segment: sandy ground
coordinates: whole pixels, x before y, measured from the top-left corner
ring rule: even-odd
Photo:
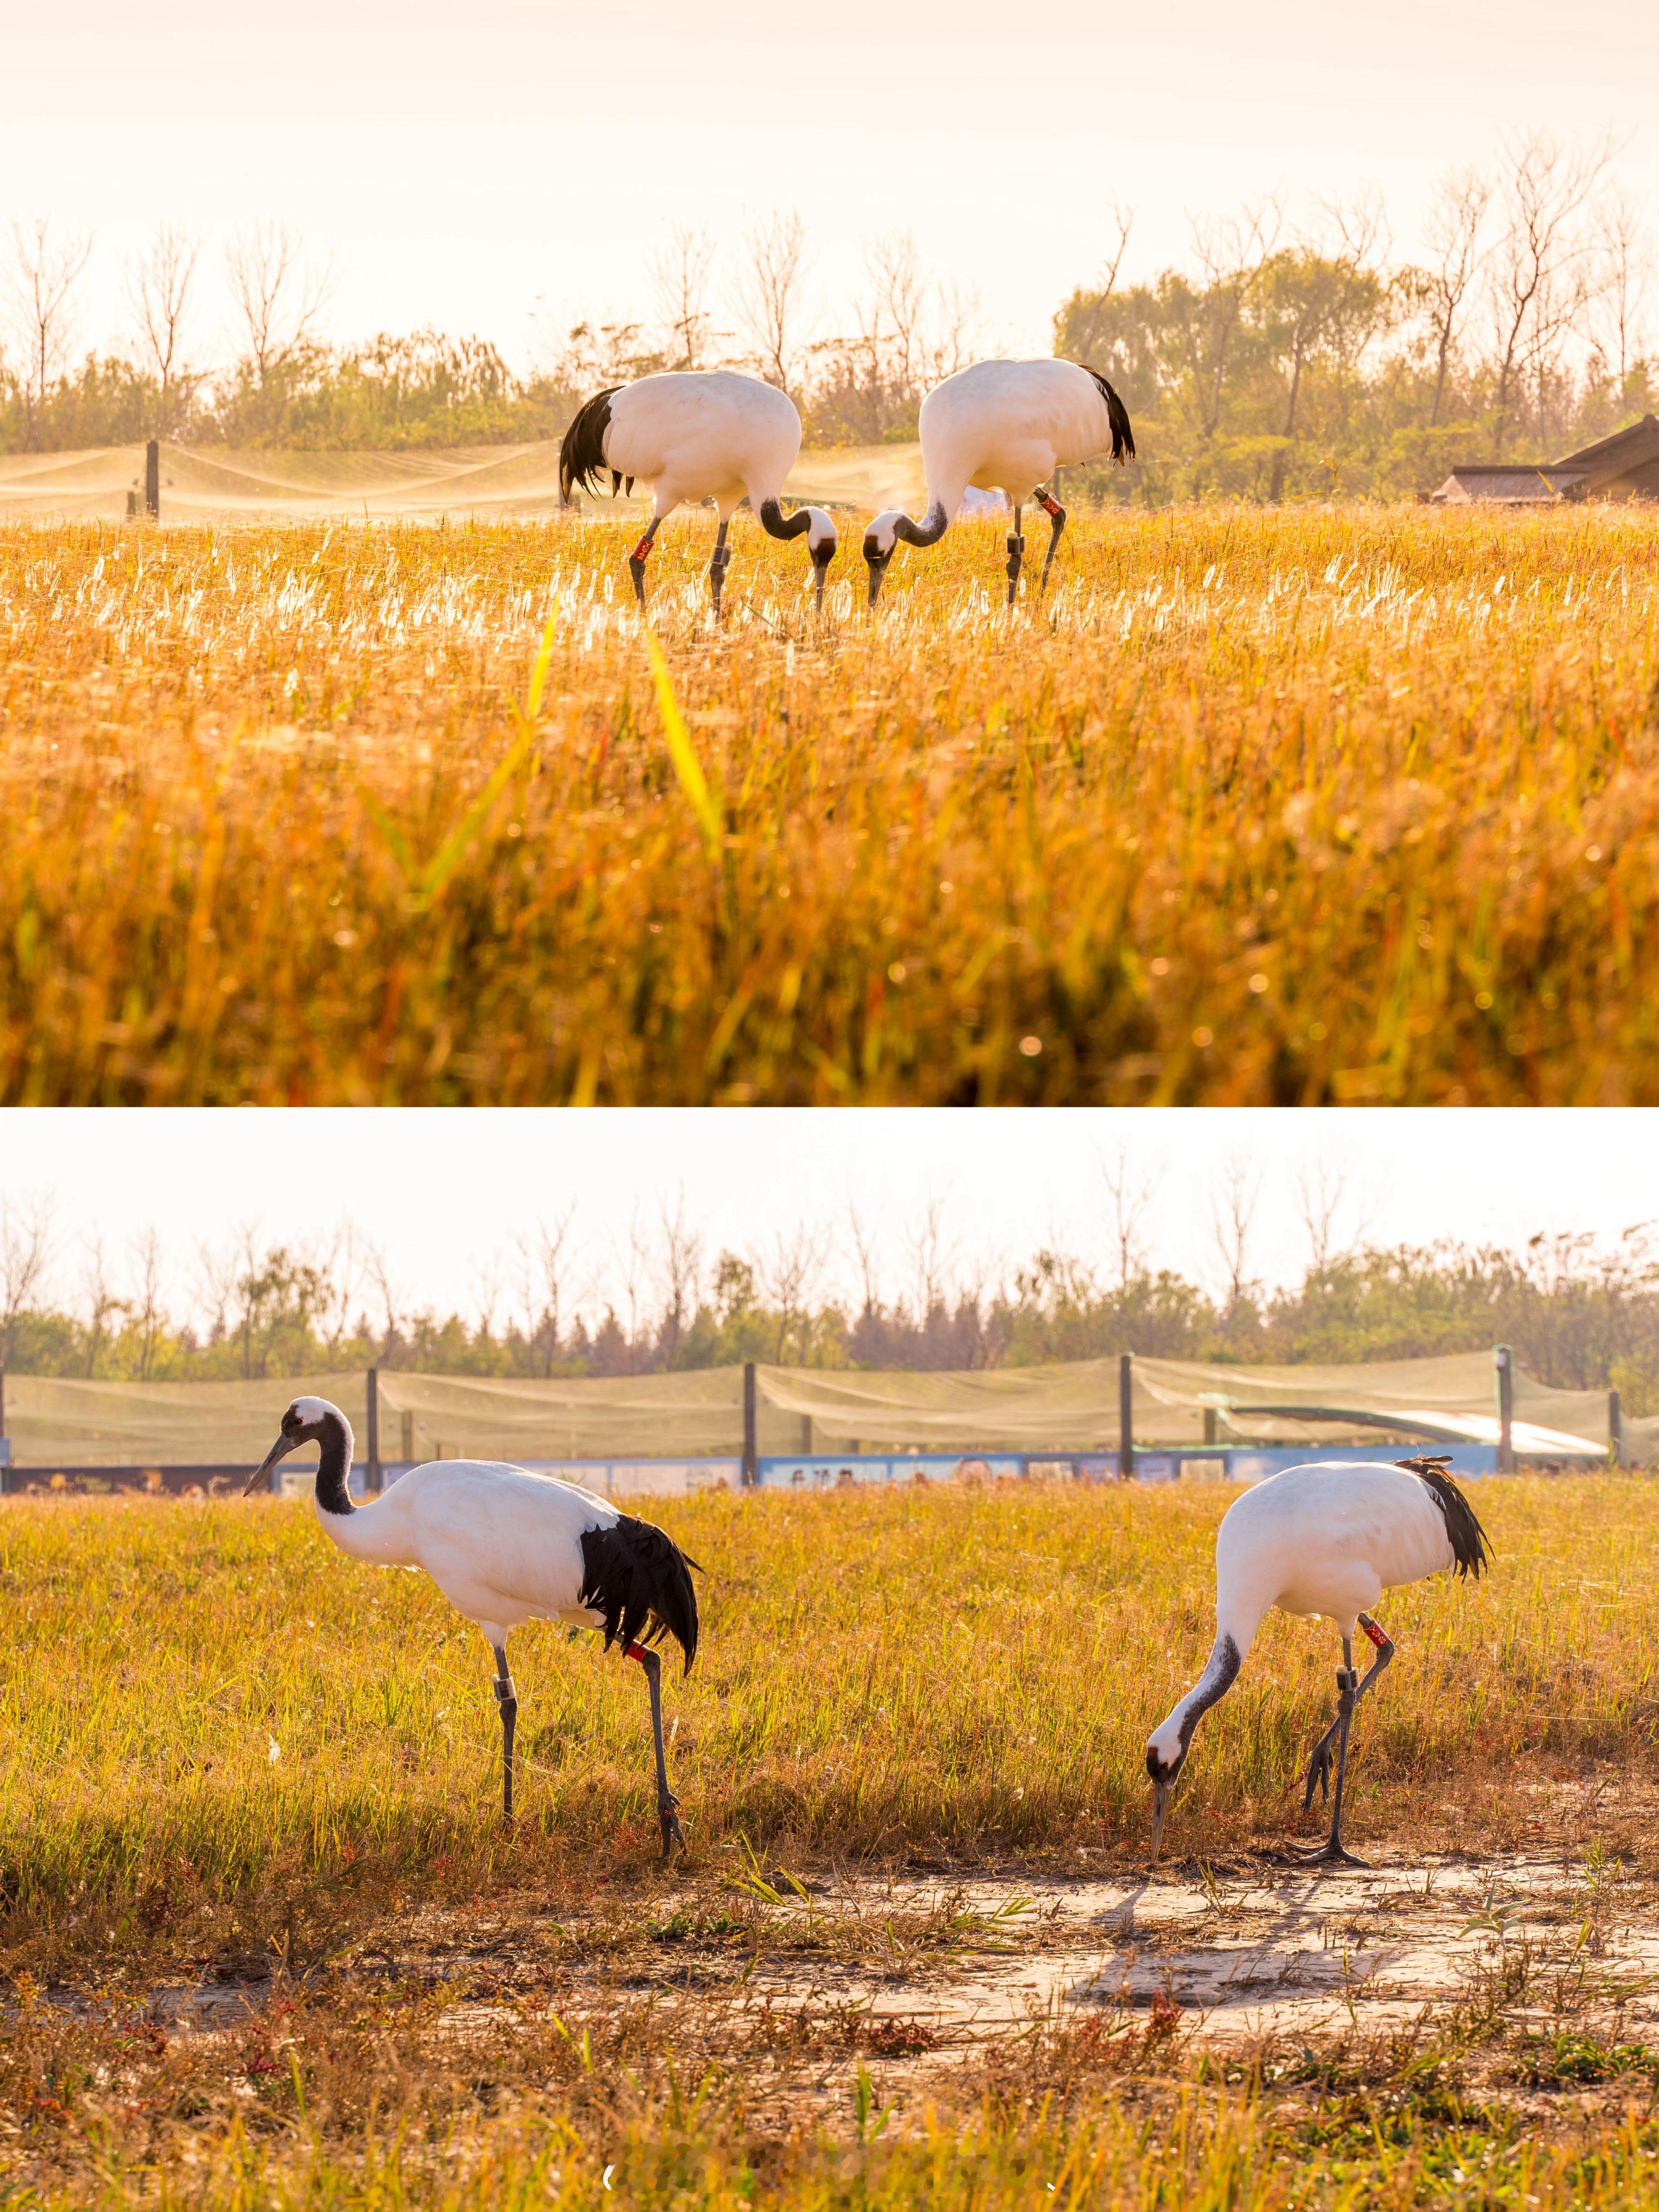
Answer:
[[[161,449],[162,523],[252,523],[326,519],[432,521],[442,519],[536,520],[558,511],[557,446],[544,443],[398,453],[302,453]],[[129,492],[143,490],[144,454],[140,446],[61,453],[0,455],[0,520],[120,520],[125,516]],[[891,504],[916,508],[923,490],[919,446],[913,444],[803,453],[785,489],[793,497],[866,515]],[[638,497],[582,502],[602,511],[639,513]]]
[[[1188,1867],[1139,1879],[927,1875],[823,1882],[765,1910],[764,1933],[720,1930],[708,1882],[665,1882],[654,1941],[617,1944],[615,1911],[563,1912],[557,1920],[421,1921],[393,1953],[369,1948],[307,1978],[317,1996],[392,1985],[453,1990],[440,2024],[459,2037],[555,2013],[574,2033],[628,2006],[690,2007],[724,2016],[733,2048],[780,2036],[843,2055],[853,2041],[898,2065],[949,2066],[1036,2025],[1176,2014],[1182,2041],[1239,2051],[1401,2026],[1465,2000],[1484,1971],[1524,1952],[1535,1972],[1593,1969],[1595,1994],[1628,2039],[1659,2043],[1659,1896],[1616,1863],[1600,1867],[1558,1850],[1485,1858],[1391,1856],[1369,1869],[1312,1871],[1266,1856],[1224,1869]],[[178,1984],[155,1990],[151,2011],[173,2033],[232,2034],[270,2001],[270,1983]]]

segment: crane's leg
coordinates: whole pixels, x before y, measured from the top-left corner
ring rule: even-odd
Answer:
[[[515,1689],[509,1670],[504,1644],[493,1647],[497,1666],[497,1678],[494,1686],[501,1719],[503,1742],[503,1785],[504,1818],[510,1823],[514,1814],[514,1742],[518,1707]]]
[[[1006,539],[1008,556],[1005,571],[1008,580],[1008,605],[1012,606],[1015,602],[1024,548],[1024,541],[1021,530],[1022,507],[1017,503],[1013,510],[1013,530]]]
[[[1035,495],[1038,505],[1051,520],[1051,536],[1039,588],[1039,597],[1045,592],[1054,559],[1066,519],[1066,510],[1043,488],[1040,488]]]
[[[714,612],[717,623],[720,618],[724,576],[731,558],[727,545],[728,519],[721,518],[709,569],[709,575]]]
[[[635,1641],[627,1646],[627,1656],[640,1662],[646,1673],[650,1697],[657,1778],[659,1811],[665,1863],[671,1857],[673,1840],[678,1840],[684,1851],[686,1844],[678,1817],[678,1801],[668,1787],[660,1696],[660,1657],[656,1651]]]
[[[653,549],[653,541],[663,518],[661,514],[656,514],[629,556],[629,568],[638,605],[642,611],[646,604],[644,580],[647,560]]]
[[[1310,1808],[1316,1786],[1319,1787],[1325,1800],[1328,1802],[1330,1771],[1334,1750],[1340,1729],[1340,1716],[1313,1750],[1307,1771],[1304,1809],[1305,1813]],[[1396,1647],[1374,1619],[1362,1613],[1358,1617],[1358,1626],[1375,1647],[1378,1655],[1358,1686],[1353,1698],[1356,1709],[1393,1657]]]
[[[1354,1858],[1343,1846],[1340,1832],[1345,1791],[1346,1759],[1352,1718],[1360,1679],[1352,1666],[1351,1639],[1343,1638],[1344,1663],[1336,1672],[1338,1698],[1336,1772],[1331,1831],[1325,1844],[1311,1852],[1296,1854],[1304,1863],[1362,1865],[1365,1863]]]

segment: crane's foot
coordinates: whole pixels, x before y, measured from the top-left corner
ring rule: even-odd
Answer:
[[[1331,1839],[1312,1850],[1291,1850],[1289,1855],[1294,1862],[1310,1867],[1321,1865],[1342,1866],[1369,1871],[1370,1863],[1351,1854],[1339,1840]]]
[[[678,1816],[678,1799],[672,1796],[659,1806],[659,1819],[663,1844],[662,1857],[665,1863],[671,1858],[674,1841],[678,1841],[683,1853],[688,1848]]]

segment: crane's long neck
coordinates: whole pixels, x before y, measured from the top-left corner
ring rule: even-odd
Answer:
[[[1243,1654],[1231,1632],[1219,1627],[1208,1659],[1198,1682],[1177,1702],[1158,1732],[1160,1738],[1172,1732],[1183,1754],[1188,1747],[1198,1721],[1229,1691],[1240,1669]]]
[[[894,531],[896,538],[914,546],[925,548],[937,544],[947,531],[952,512],[960,501],[960,494],[957,499],[948,506],[943,497],[932,495],[921,521],[918,522],[902,512],[894,521]]]
[[[319,1514],[343,1518],[353,1516],[356,1510],[349,1495],[349,1482],[354,1441],[350,1429],[343,1418],[336,1416],[325,1424],[319,1438],[320,1452],[316,1486],[316,1504]]]
[[[763,526],[769,534],[775,538],[789,541],[807,532],[811,526],[811,514],[807,507],[798,507],[786,517],[777,497],[768,497],[760,501],[758,512]]]

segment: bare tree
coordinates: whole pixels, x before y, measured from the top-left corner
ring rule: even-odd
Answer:
[[[647,1239],[641,1224],[637,1202],[630,1212],[625,1241],[612,1236],[612,1249],[619,1273],[628,1316],[626,1333],[626,1372],[638,1372],[641,1304],[649,1273],[650,1255]]]
[[[1522,385],[1532,380],[1541,393],[1567,335],[1584,313],[1590,289],[1589,244],[1583,219],[1613,155],[1611,140],[1571,149],[1540,131],[1505,143],[1502,231],[1492,258],[1488,293],[1495,333],[1498,374],[1496,443],[1501,456]]]
[[[1423,275],[1436,356],[1435,385],[1430,415],[1430,425],[1437,424],[1461,318],[1486,255],[1483,234],[1491,198],[1491,185],[1473,167],[1445,173],[1438,182],[1425,224],[1425,239],[1429,258]]]
[[[192,1290],[197,1304],[208,1318],[209,1342],[216,1344],[227,1336],[235,1301],[237,1283],[242,1268],[234,1243],[213,1247],[198,1239],[192,1256]]]
[[[1115,240],[1108,250],[1095,293],[1088,322],[1078,343],[1079,360],[1087,362],[1098,334],[1100,319],[1109,300],[1115,290],[1136,213],[1134,207],[1125,207],[1114,199],[1109,219],[1116,232]]]
[[[82,1281],[87,1309],[87,1379],[96,1379],[99,1362],[106,1346],[108,1322],[126,1310],[125,1301],[117,1294],[109,1278],[102,1237],[95,1232],[83,1240]]]
[[[306,263],[302,237],[281,222],[263,222],[234,238],[226,249],[227,272],[234,301],[243,323],[260,386],[266,385],[272,369],[311,335],[334,287],[335,274],[331,260],[318,267]]]
[[[52,1256],[54,1240],[54,1203],[48,1194],[38,1194],[25,1202],[0,1198],[0,1372],[9,1367],[14,1360],[18,1323],[39,1296]]]
[[[41,216],[27,226],[13,222],[14,257],[5,285],[9,318],[22,353],[26,445],[33,451],[40,434],[40,421],[52,385],[65,368],[74,336],[73,295],[92,252],[91,232],[69,233],[60,240],[52,234],[49,220]]]
[[[566,1316],[570,1270],[574,1255],[573,1233],[575,1209],[574,1202],[550,1218],[540,1218],[531,1231],[514,1240],[521,1267],[523,1328],[532,1372],[550,1376],[557,1359]]]
[[[703,1264],[705,1231],[687,1220],[684,1191],[681,1185],[672,1212],[664,1201],[659,1215],[664,1293],[661,1342],[665,1368],[672,1370],[679,1345],[690,1320],[694,1316]]]
[[[1323,1276],[1335,1261],[1364,1240],[1370,1218],[1366,1209],[1358,1207],[1353,1233],[1339,1243],[1336,1231],[1337,1219],[1351,1193],[1347,1170],[1321,1156],[1304,1161],[1296,1170],[1293,1179],[1298,1212],[1309,1237],[1311,1273]]]
[[[146,362],[160,386],[160,434],[172,429],[175,388],[185,380],[184,332],[200,248],[200,240],[177,225],[164,223],[159,226],[147,247],[128,264],[125,279],[127,300]]]
[[[872,286],[872,342],[878,353],[886,352],[889,374],[897,397],[907,402],[920,396],[918,388],[925,372],[924,319],[928,289],[914,234],[908,231],[884,234],[866,245],[866,264]]]
[[[1224,1304],[1230,1310],[1237,1305],[1249,1283],[1249,1255],[1254,1223],[1261,1193],[1261,1174],[1244,1156],[1235,1154],[1224,1164],[1212,1197],[1212,1218],[1216,1244],[1226,1279]]]
[[[329,1354],[337,1355],[351,1334],[353,1305],[361,1308],[362,1291],[371,1279],[368,1258],[372,1244],[349,1217],[341,1219],[314,1263],[316,1298],[313,1316]]]
[[[775,1308],[778,1321],[775,1362],[782,1364],[789,1332],[808,1312],[828,1255],[830,1239],[823,1228],[799,1221],[791,1231],[777,1232],[769,1254],[757,1260],[756,1270],[764,1301]]]
[[[1121,1144],[1113,1158],[1101,1157],[1100,1168],[1110,1203],[1110,1215],[1113,1239],[1117,1249],[1119,1291],[1127,1291],[1131,1280],[1145,1271],[1143,1224],[1163,1178],[1162,1163],[1152,1168],[1132,1167],[1128,1146]]]
[[[915,1298],[915,1323],[924,1328],[929,1314],[944,1301],[947,1277],[954,1249],[945,1233],[944,1218],[946,1199],[942,1193],[930,1199],[919,1222],[907,1233],[905,1243]]]
[[[808,263],[805,226],[798,211],[775,212],[763,224],[757,224],[747,234],[733,289],[733,301],[739,325],[750,341],[756,362],[764,379],[787,392],[793,380],[804,316],[804,290]]]
[[[360,1261],[365,1288],[374,1292],[382,1311],[382,1346],[389,1352],[398,1334],[398,1313],[402,1300],[401,1291],[394,1278],[384,1245],[359,1233]]]
[[[130,1254],[134,1273],[135,1294],[128,1308],[137,1332],[138,1380],[151,1380],[167,1319],[162,1302],[164,1268],[162,1241],[158,1231],[152,1224],[137,1234],[130,1243]]]
[[[1599,347],[1621,398],[1640,339],[1642,308],[1653,267],[1651,236],[1642,206],[1622,188],[1607,195],[1597,212],[1598,266],[1593,288],[1596,300]]]
[[[1250,295],[1277,245],[1284,218],[1282,202],[1272,197],[1244,210],[1242,216],[1222,221],[1205,217],[1193,222],[1194,248],[1203,284],[1182,302],[1185,311],[1180,317],[1182,345],[1197,400],[1200,428],[1205,438],[1212,437],[1218,430],[1234,347]]]
[[[855,1204],[849,1202],[848,1209],[849,1232],[860,1272],[862,1288],[862,1313],[869,1317],[880,1312],[879,1279],[879,1256],[873,1233],[860,1215]]]
[[[707,229],[677,222],[672,230],[667,246],[650,257],[647,264],[661,323],[674,339],[676,368],[696,371],[702,365],[710,335],[709,283],[715,248]]]

